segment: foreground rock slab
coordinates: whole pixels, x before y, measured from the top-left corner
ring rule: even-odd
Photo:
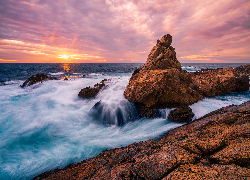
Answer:
[[[249,149],[250,119],[250,101],[239,105],[233,105],[225,107],[210,113],[203,117],[188,124],[175,129],[171,131],[159,140],[149,140],[144,142],[134,143],[122,148],[113,149],[104,151],[94,158],[88,159],[79,163],[70,165],[62,169],[58,169],[39,175],[33,179],[165,179],[248,179],[250,176],[250,153]]]

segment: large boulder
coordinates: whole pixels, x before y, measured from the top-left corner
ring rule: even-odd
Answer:
[[[176,53],[171,45],[172,40],[172,36],[168,34],[164,36],[159,40],[157,40],[156,46],[154,46],[149,55],[146,63],[141,69],[134,72],[124,93],[125,98],[133,102],[137,103],[141,108],[139,109],[148,109],[148,113],[150,109],[159,108],[174,107],[191,104],[196,102],[202,98],[202,96],[191,88],[193,80],[189,76],[189,75],[182,71],[180,62],[176,58]]]
[[[176,68],[169,68],[171,69],[159,70],[142,70],[138,73],[131,77],[129,84],[126,89],[124,93],[125,98],[133,102],[139,103],[149,108],[160,108],[173,107],[191,104],[199,100],[203,97],[195,91],[190,88],[192,81],[189,76],[184,73],[180,70]]]
[[[57,80],[57,79],[56,77],[52,77],[44,74],[39,74],[39,73],[35,75],[33,75],[30,77],[21,85],[19,86],[24,87],[29,86],[35,84],[39,82],[41,82],[41,83],[46,80]]]

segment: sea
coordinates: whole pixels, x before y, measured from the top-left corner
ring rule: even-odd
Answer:
[[[95,156],[107,149],[123,147],[135,142],[145,141],[149,139],[157,139],[169,131],[184,124],[172,122],[167,119],[169,112],[173,109],[163,109],[159,110],[160,116],[156,118],[144,118],[137,116],[136,106],[124,98],[123,93],[135,68],[140,68],[143,64],[139,63],[89,64],[63,63],[53,64],[30,64],[2,63],[0,66],[0,179],[7,180],[11,179],[16,180],[31,179],[42,173],[90,158]],[[195,115],[193,120],[199,118],[208,113],[217,109],[233,104],[237,105],[250,100],[250,91],[236,92],[214,97],[205,98],[194,104],[190,105]],[[200,63],[182,63],[182,69],[191,72],[203,69],[208,69],[225,68],[230,66],[234,68],[243,64],[213,63],[206,64]],[[99,92],[96,97],[89,99],[78,98],[78,94],[81,89],[89,86],[92,87],[104,79],[107,79],[105,88]],[[38,73],[42,73],[59,78],[55,80],[44,81],[24,88],[20,87],[26,79]],[[122,125],[118,122],[122,120]]]

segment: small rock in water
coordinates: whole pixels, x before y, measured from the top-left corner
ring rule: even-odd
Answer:
[[[168,115],[168,119],[174,122],[190,122],[192,118],[194,115],[194,113],[193,113],[191,108],[187,106],[182,106],[184,107],[179,107],[170,112],[169,117]]]
[[[21,85],[19,86],[23,87],[32,85],[38,82],[41,82],[42,84],[42,81],[49,80],[57,80],[57,78],[55,77],[48,76],[44,74],[39,74],[39,73],[35,75],[33,75],[30,77]]]
[[[104,82],[108,80],[106,79],[103,80],[99,83],[95,84],[93,88],[91,87],[87,87],[83,89],[82,88],[78,95],[79,97],[84,98],[90,98],[95,97],[98,93],[105,85],[105,83]]]

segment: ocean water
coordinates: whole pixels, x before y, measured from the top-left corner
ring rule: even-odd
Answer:
[[[71,163],[77,162],[98,155],[102,150],[124,146],[134,142],[144,141],[150,139],[156,139],[165,133],[172,129],[184,124],[171,122],[167,118],[171,109],[164,109],[160,110],[162,117],[156,118],[138,118],[135,106],[123,97],[123,93],[128,83],[132,73],[135,69],[140,67],[144,64],[0,64],[0,179],[31,179],[41,173],[57,168],[61,168]],[[250,100],[250,91],[243,91],[245,92],[233,93],[211,98],[205,98],[198,102],[190,106],[195,114],[194,118],[198,118],[212,111],[231,104],[240,104]],[[82,99],[78,98],[78,94],[81,89],[88,86],[92,86],[104,79],[109,79],[105,88],[95,98],[89,99]],[[60,78],[57,80],[46,81],[22,89],[20,86],[27,78],[37,73],[43,73]],[[189,71],[194,71],[207,68],[236,67],[242,64],[182,64],[183,69]],[[64,81],[65,76],[70,80]]]

